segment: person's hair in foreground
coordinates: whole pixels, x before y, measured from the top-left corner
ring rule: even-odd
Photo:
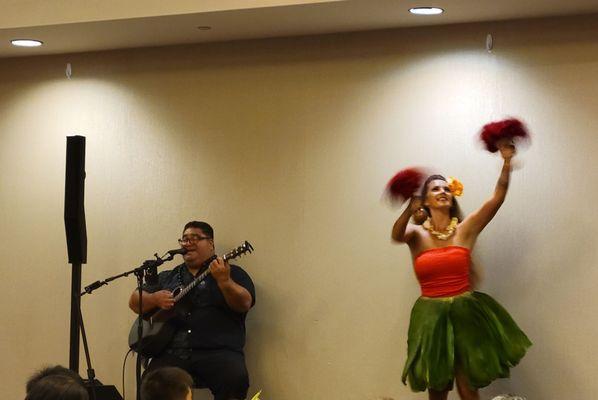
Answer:
[[[141,387],[141,400],[186,400],[191,390],[193,383],[192,377],[185,370],[175,367],[163,367],[150,372],[144,377]]]
[[[26,385],[26,395],[25,400],[88,400],[89,398],[87,391],[80,376],[74,372],[62,366],[58,365],[44,368],[34,374],[28,381]]]

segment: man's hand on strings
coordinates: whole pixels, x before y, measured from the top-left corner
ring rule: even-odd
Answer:
[[[162,290],[152,293],[152,299],[157,307],[166,310],[170,309],[174,306],[175,302],[174,303],[174,298],[171,292],[167,290]]]
[[[230,265],[220,257],[219,257],[212,261],[209,267],[211,273],[215,280],[219,283],[225,283],[230,280]]]

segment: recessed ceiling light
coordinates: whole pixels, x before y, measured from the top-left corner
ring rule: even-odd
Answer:
[[[198,26],[197,29],[200,30],[210,30],[211,28],[211,26]]]
[[[441,8],[435,7],[416,7],[409,9],[409,12],[413,14],[420,15],[436,15],[441,14],[445,11]]]
[[[37,47],[42,45],[43,43],[42,41],[29,39],[13,39],[15,40],[11,40],[12,45],[20,47]]]

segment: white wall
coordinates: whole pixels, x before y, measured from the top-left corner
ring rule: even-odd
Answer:
[[[247,353],[253,392],[263,388],[262,399],[422,399],[400,383],[410,307],[419,294],[406,248],[390,244],[389,231],[398,213],[379,200],[386,181],[397,169],[410,165],[426,165],[462,180],[466,188],[461,203],[466,212],[475,208],[491,193],[501,165],[498,158],[479,149],[473,138],[483,123],[510,115],[523,117],[534,135],[532,147],[519,155],[522,168],[514,173],[508,201],[479,241],[477,253],[486,274],[483,289],[507,307],[535,344],[510,379],[492,384],[484,393],[488,396],[511,390],[531,398],[587,398],[598,390],[595,340],[598,324],[594,288],[598,242],[592,228],[598,216],[593,203],[598,196],[595,133],[598,127],[598,28],[593,17],[442,27],[32,58],[0,60],[0,235],[2,253],[0,290],[7,304],[0,330],[0,375],[10,378],[5,390],[6,398],[22,398],[25,378],[43,363],[68,364],[69,297],[70,283],[63,222],[65,136],[77,133],[87,136],[86,203],[89,255],[83,278],[84,285],[134,267],[156,252],[174,248],[184,222],[201,218],[215,225],[218,251],[225,251],[247,238],[257,251],[240,262],[252,276],[258,289],[257,306],[249,313]],[[97,377],[118,387],[129,326],[135,316],[125,306],[135,283],[133,278],[113,282],[82,301]],[[491,55],[484,50],[485,35],[493,32],[497,46]],[[133,396],[133,362],[128,363],[127,396]],[[66,62],[73,64],[73,80],[63,76]]]

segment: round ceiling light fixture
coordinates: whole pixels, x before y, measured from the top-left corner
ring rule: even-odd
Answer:
[[[38,40],[30,39],[13,39],[12,41],[11,39],[11,44],[18,47],[38,47],[43,45],[43,42]]]
[[[409,8],[409,12],[416,15],[438,15],[443,13],[445,11],[441,8],[435,7],[415,7],[410,9]]]

